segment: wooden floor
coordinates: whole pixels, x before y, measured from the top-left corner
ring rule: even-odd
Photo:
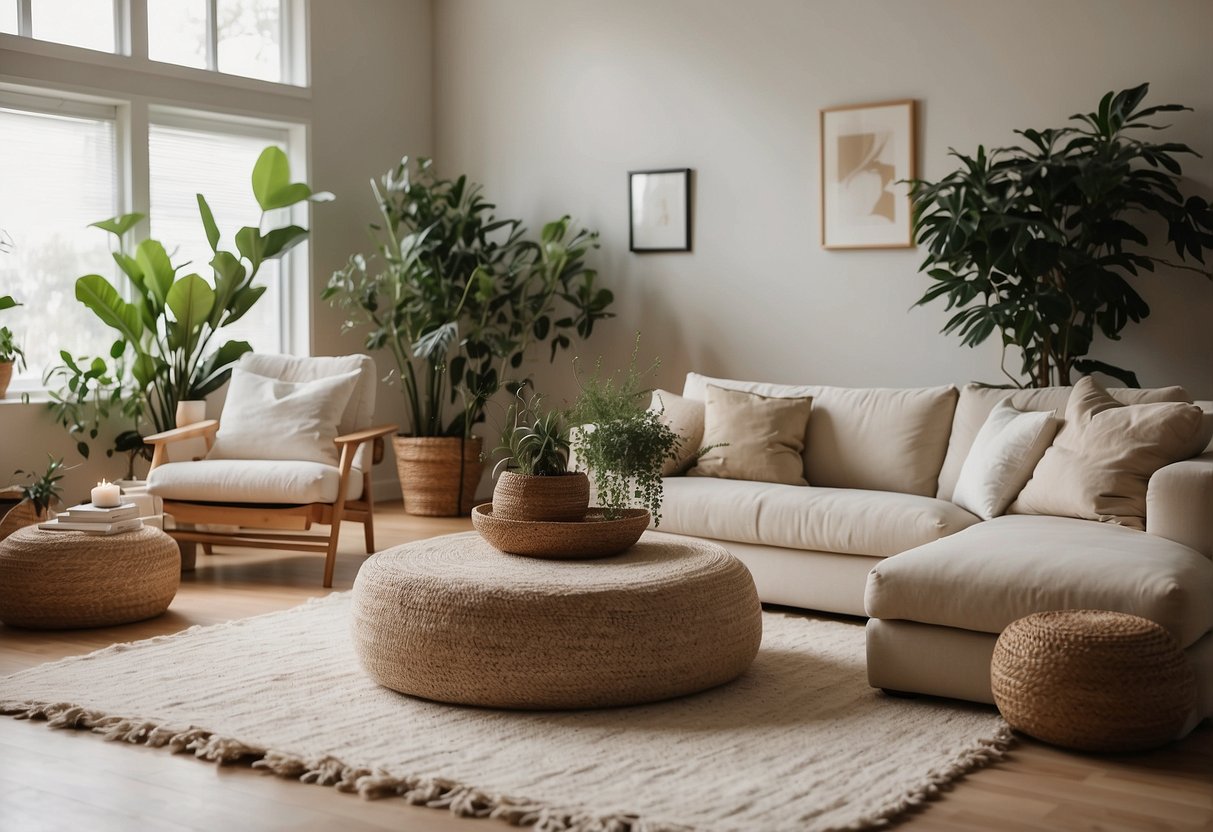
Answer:
[[[285,780],[242,766],[221,767],[157,749],[107,743],[87,732],[50,730],[44,724],[0,718],[0,831],[15,832],[30,830],[225,830],[355,830],[376,829],[481,832],[510,828],[496,822],[456,819],[444,811],[406,806],[399,800],[366,801],[331,789]],[[1024,739],[1004,762],[970,776],[942,798],[907,819],[901,828],[915,832],[934,830],[1213,830],[1213,730],[1207,724],[1184,742],[1150,754],[1112,758],[1070,754]],[[0,627],[0,675],[108,645],[294,606],[326,591],[319,588],[323,561],[315,556],[260,551],[200,556],[197,572],[185,577],[170,611],[159,619],[123,627],[59,633],[39,633]],[[382,506],[378,529],[379,547],[470,528],[468,521],[409,518],[397,505]],[[333,591],[348,590],[363,560],[359,527],[349,526],[343,538]]]

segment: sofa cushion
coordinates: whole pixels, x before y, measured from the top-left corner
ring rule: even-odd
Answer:
[[[937,481],[948,442],[958,392],[954,386],[906,389],[793,386],[720,379],[689,373],[682,394],[688,398],[705,401],[708,384],[770,397],[812,397],[813,416],[809,421],[804,454],[806,479],[813,486],[863,489],[929,496],[936,494]]]
[[[689,471],[688,475],[805,486],[803,458],[804,442],[812,405],[812,398],[765,397],[758,394],[709,386],[706,398],[703,443],[708,450]]]
[[[675,458],[663,461],[662,476],[669,476],[683,473],[696,462],[698,453],[703,444],[705,406],[702,401],[691,400],[665,390],[657,389],[652,394],[649,410],[661,412],[661,419],[679,438],[675,448]]]
[[[1185,648],[1213,628],[1213,563],[1191,549],[1163,538],[1119,526],[1067,518],[1036,516],[1005,516],[978,524],[958,534],[879,562],[869,575],[865,595],[866,612],[877,619],[898,619],[996,634],[1014,621],[1033,612],[1066,609],[1103,609],[1138,615],[1162,624]]]
[[[1033,471],[1055,436],[1059,423],[1052,411],[1020,412],[1004,400],[995,406],[979,432],[962,467],[952,502],[984,519],[990,519],[1003,514],[1031,477]]]
[[[893,492],[794,486],[753,482],[681,477],[665,479],[661,530],[722,540],[877,557],[886,557],[954,533],[979,521],[975,516],[946,501]]]
[[[336,467],[314,462],[249,460],[200,460],[160,465],[149,473],[147,488],[148,492],[163,499],[200,502],[287,504],[331,503],[336,500],[341,473]],[[362,495],[363,473],[356,468],[351,470],[346,499],[357,499]]]
[[[1150,476],[1163,466],[1195,456],[1209,442],[1203,410],[1192,404],[1174,403],[1120,404],[1089,376],[1077,382],[1067,405],[1064,424],[1011,509],[1011,513],[1055,515],[1111,522],[1145,530],[1146,492]]]
[[[1013,390],[970,384],[960,390],[945,457],[939,476],[937,495],[940,499],[951,499],[963,464],[979,431],[996,404],[1004,400],[1017,409],[1023,411],[1054,411],[1060,418],[1066,406],[1072,387]],[[1107,391],[1118,401],[1127,404],[1153,402],[1192,402],[1191,396],[1181,387],[1166,387],[1155,389],[1112,388]]]

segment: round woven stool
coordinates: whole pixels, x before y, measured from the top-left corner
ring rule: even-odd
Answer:
[[[688,694],[729,682],[747,670],[757,652],[762,634],[761,608],[752,578],[745,566],[717,544],[647,536],[621,556],[596,560],[545,560],[501,553],[473,532],[418,541],[378,553],[364,563],[355,581],[352,626],[354,643],[363,667],[375,681],[396,691],[442,702],[520,709],[588,708],[649,702]]]
[[[1165,744],[1178,736],[1196,704],[1196,677],[1188,660],[1171,635],[1162,626],[1141,617],[1109,611],[1071,610],[1036,613],[1011,623],[998,638],[991,663],[991,682],[994,699],[1005,720],[1014,728],[1046,742],[1078,750],[1107,752],[1141,750]]]
[[[0,621],[7,625],[38,629],[68,629],[106,626],[143,620],[163,613],[175,596],[180,581],[180,556],[174,540],[156,527],[144,527],[135,531],[108,536],[66,531],[45,531],[26,526],[0,542]]]

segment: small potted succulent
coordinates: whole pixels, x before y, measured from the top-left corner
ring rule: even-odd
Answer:
[[[635,349],[629,368],[617,376],[603,376],[599,359],[594,376],[582,382],[582,389],[569,414],[571,424],[583,426],[574,432],[571,446],[578,461],[588,469],[597,491],[597,497],[607,519],[617,519],[635,504],[648,511],[654,527],[660,524],[663,493],[662,468],[667,459],[675,459],[679,436],[663,421],[661,411],[647,408],[652,391],[642,386],[643,377],[658,366],[656,362],[645,373],[637,370]]]
[[[5,399],[15,365],[25,366],[25,354],[8,327],[0,327],[0,397]],[[20,305],[10,296],[0,296],[0,310],[9,309]]]
[[[576,522],[584,520],[589,504],[589,481],[586,473],[569,471],[570,433],[568,421],[562,411],[542,409],[542,396],[535,394],[529,400],[523,397],[525,385],[516,392],[517,401],[510,407],[500,445],[495,452],[503,455],[494,472],[497,478],[493,499],[493,514],[500,519],[529,521]]]
[[[48,455],[48,466],[44,473],[30,472],[17,469],[16,474],[25,475],[30,479],[29,484],[19,487],[23,500],[8,512],[0,523],[0,540],[20,528],[44,521],[48,518],[49,509],[60,502],[62,491],[60,482],[63,478],[63,460],[54,458]]]

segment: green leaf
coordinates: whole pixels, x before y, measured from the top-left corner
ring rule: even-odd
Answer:
[[[246,226],[238,231],[235,238],[238,251],[251,263],[251,275],[258,271],[264,255],[265,240],[257,228]]]
[[[211,210],[203,194],[197,193],[196,197],[202,221],[208,242],[213,252],[218,252],[217,246],[220,238],[220,233],[215,221]]]
[[[262,254],[262,259],[269,259],[281,256],[305,240],[308,235],[308,230],[296,225],[290,225],[269,231],[263,238],[264,242]]]
[[[156,378],[158,365],[157,360],[150,355],[145,353],[140,353],[132,364],[131,370],[132,374],[139,385],[140,389],[147,389]]]
[[[198,329],[208,320],[215,301],[215,294],[210,285],[197,274],[190,274],[176,281],[169,291],[166,301],[169,308],[173,313],[177,322],[191,332]]]
[[[264,210],[281,209],[309,199],[312,195],[311,189],[304,183],[294,183],[286,185],[273,193],[262,206]]]
[[[109,232],[120,238],[147,215],[141,213],[129,213],[93,223],[88,227],[96,227]]]
[[[143,323],[138,310],[134,305],[126,303],[110,283],[101,275],[87,275],[77,279],[75,292],[76,298],[92,310],[103,323],[115,329],[129,342],[138,343],[143,333]]]
[[[251,179],[254,196],[264,212],[279,206],[273,204],[275,195],[290,185],[290,172],[288,158],[282,150],[275,146],[268,146],[263,150],[254,166]]]
[[[244,287],[235,294],[227,307],[229,312],[222,322],[221,326],[227,326],[237,321],[245,315],[267,290],[266,286],[258,285]]]
[[[144,284],[148,292],[161,305],[165,304],[167,295],[175,276],[175,270],[162,244],[154,239],[148,239],[141,242],[136,250],[135,260],[144,278]]]

